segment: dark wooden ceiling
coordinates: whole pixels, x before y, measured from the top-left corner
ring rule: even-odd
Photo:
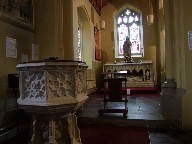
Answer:
[[[108,2],[112,1],[110,0],[102,0],[102,7],[106,6]]]
[[[107,5],[110,1],[113,1],[111,0],[89,0],[98,13],[101,14],[101,11],[103,7]]]

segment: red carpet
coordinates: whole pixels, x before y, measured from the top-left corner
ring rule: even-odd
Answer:
[[[94,125],[79,125],[80,132],[82,143],[83,144],[150,144],[149,136],[148,134],[148,130],[144,128],[133,127],[123,126],[112,126]]]

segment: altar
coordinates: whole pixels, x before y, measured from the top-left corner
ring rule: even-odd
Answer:
[[[130,87],[154,87],[154,74],[153,63],[150,61],[146,62],[142,62],[132,63],[124,63],[108,64],[104,64],[103,67],[103,73],[114,73],[122,71],[127,71],[127,74],[122,76],[127,78],[127,86]],[[108,76],[112,76],[110,75],[105,75],[105,77]],[[119,76],[121,76],[120,74]]]

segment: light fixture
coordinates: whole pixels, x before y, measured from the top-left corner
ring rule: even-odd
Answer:
[[[153,1],[149,0],[149,15],[147,15],[147,21],[148,25],[149,25],[153,24],[154,20],[153,7],[152,2]]]
[[[148,25],[149,25],[153,24],[154,20],[154,15],[152,14],[147,16],[147,21]]]
[[[101,30],[104,30],[105,28],[105,21],[103,20],[101,20],[100,27],[101,25]]]

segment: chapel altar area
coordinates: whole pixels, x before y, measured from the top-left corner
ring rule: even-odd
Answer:
[[[113,76],[111,74],[109,75],[106,73],[114,73],[123,71],[124,73],[126,70],[126,74],[120,74],[115,76],[122,77],[126,77],[127,79],[127,87],[154,87],[154,72],[153,63],[150,61],[146,61],[148,62],[139,62],[127,63],[123,63],[105,64],[103,66],[103,73],[105,73],[107,74],[103,77],[109,77]]]

